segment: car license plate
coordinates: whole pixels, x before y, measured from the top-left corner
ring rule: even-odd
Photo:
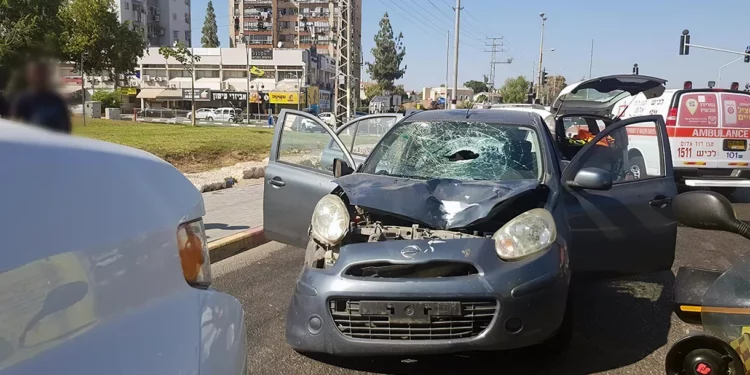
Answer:
[[[747,150],[747,141],[745,140],[724,140],[724,150],[727,151],[743,151]]]
[[[364,316],[388,316],[392,322],[413,323],[430,323],[430,317],[445,316],[461,316],[461,302],[448,302],[402,301],[360,301],[360,314]]]

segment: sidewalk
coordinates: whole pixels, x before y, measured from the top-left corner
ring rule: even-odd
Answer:
[[[254,179],[252,180],[242,180],[233,188],[203,193],[206,214],[203,218],[207,236],[209,242],[240,233],[249,229],[263,227],[263,179]]]

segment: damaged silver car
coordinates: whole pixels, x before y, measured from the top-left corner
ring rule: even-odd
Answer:
[[[592,272],[598,274],[630,274],[670,269],[674,258],[676,227],[669,202],[677,194],[665,126],[660,116],[643,116],[613,123],[580,150],[571,161],[563,160],[544,119],[532,112],[473,110],[421,111],[402,118],[380,138],[353,131],[353,139],[343,142],[319,120],[300,111],[281,111],[265,176],[264,207],[264,230],[267,238],[305,249],[305,263],[288,310],[286,336],[289,345],[299,352],[319,352],[346,356],[443,353],[482,350],[502,350],[543,344],[548,352],[564,348],[570,335],[569,282],[573,272]],[[628,167],[628,134],[647,134],[657,137],[653,152],[662,158],[657,173],[634,180]],[[318,122],[327,134],[296,133],[290,128],[301,117]],[[343,152],[331,168],[321,164],[321,154],[332,139]],[[372,144],[372,153],[358,166],[349,152],[353,144]]]

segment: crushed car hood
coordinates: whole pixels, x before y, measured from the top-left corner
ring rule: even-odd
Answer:
[[[446,230],[466,227],[490,214],[491,210],[498,204],[520,194],[537,188],[539,181],[533,180],[485,181],[466,181],[447,179],[422,180],[356,173],[333,180],[343,189],[351,204],[393,214],[425,224],[436,229]]]

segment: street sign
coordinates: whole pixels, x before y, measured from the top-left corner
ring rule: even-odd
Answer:
[[[259,76],[263,76],[265,72],[261,69],[256,67],[257,66],[252,66],[250,69],[250,73],[253,75]]]
[[[182,96],[183,100],[207,101],[211,100],[211,89],[206,89],[200,88],[202,89],[196,89],[192,90],[192,96],[191,93],[191,89],[182,89]]]
[[[247,101],[247,92],[239,92],[217,91],[211,91],[211,100],[215,100],[222,101],[220,100],[239,101]]]
[[[273,60],[273,49],[269,48],[251,48],[251,58],[254,60]]]
[[[272,104],[297,104],[299,101],[299,97],[298,93],[286,92],[272,92],[265,96],[268,97],[268,101]]]

